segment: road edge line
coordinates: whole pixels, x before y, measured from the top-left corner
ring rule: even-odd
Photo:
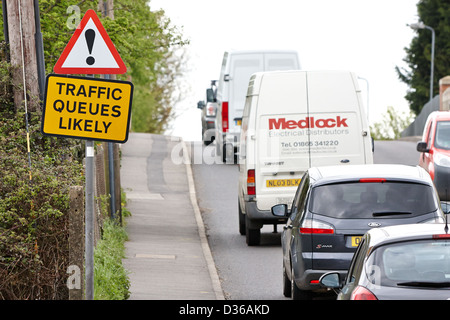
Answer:
[[[200,238],[204,257],[207,263],[208,269],[217,301],[218,300],[225,300],[222,287],[220,281],[215,264],[207,238],[204,224],[198,204],[196,195],[196,191],[193,176],[190,159],[188,155],[188,150],[185,141],[181,139],[183,151],[183,156],[187,174],[190,197],[191,203],[193,207],[195,215],[196,222],[198,227],[198,231]]]

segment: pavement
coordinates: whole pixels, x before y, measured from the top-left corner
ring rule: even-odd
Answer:
[[[123,262],[125,269],[129,272],[130,288],[130,300],[224,300],[224,295],[208,243],[202,218],[197,202],[194,183],[186,145],[181,139],[167,136],[138,133],[130,133],[128,141],[121,146],[122,155],[121,166],[121,185],[127,196],[127,207],[132,216],[125,219],[129,239],[126,243],[126,256]]]

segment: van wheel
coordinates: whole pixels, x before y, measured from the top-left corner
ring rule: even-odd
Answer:
[[[245,224],[246,222],[246,242],[248,246],[256,246],[260,244],[260,238],[261,232],[260,228],[255,229],[251,229],[248,227],[252,225],[251,224],[248,220],[248,215],[245,215],[246,219]]]
[[[226,163],[227,158],[226,156],[227,144],[225,143],[222,148],[222,162],[225,163]]]
[[[232,144],[230,143],[226,143],[223,145],[222,162],[228,164],[233,164],[237,163],[237,157],[234,152],[234,148]]]
[[[242,212],[239,201],[238,199],[238,207],[239,225],[239,233],[242,235],[246,235],[246,229],[245,216]]]

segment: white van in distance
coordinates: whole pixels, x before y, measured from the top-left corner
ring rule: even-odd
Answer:
[[[257,72],[265,71],[286,70],[296,70],[300,69],[299,59],[296,51],[281,51],[272,50],[268,51],[232,51],[224,53],[217,92],[217,98],[216,131],[215,135],[216,147],[216,154],[222,157],[223,162],[234,163],[235,158],[235,154],[238,150],[242,117],[248,85],[251,75]]]
[[[304,173],[309,167],[329,165],[373,164],[372,142],[356,74],[346,71],[286,71],[284,72],[262,72],[254,74],[250,81],[242,119],[242,128],[240,140],[239,165],[239,229],[241,234],[246,234],[247,245],[258,245],[260,241],[260,230],[264,224],[278,224],[287,222],[271,215],[271,207],[280,203],[292,203],[292,199]]]

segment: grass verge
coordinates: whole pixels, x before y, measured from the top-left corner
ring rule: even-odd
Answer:
[[[124,300],[128,299],[130,294],[129,289],[130,284],[127,271],[123,268],[122,260],[125,256],[125,242],[128,238],[125,228],[119,224],[109,219],[105,219],[103,226],[103,230],[102,239],[98,242],[94,252],[94,300]]]

